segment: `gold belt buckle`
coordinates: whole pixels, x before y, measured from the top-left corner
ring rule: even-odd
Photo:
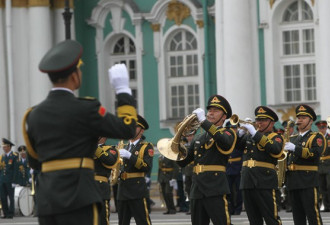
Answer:
[[[128,179],[127,178],[127,174],[128,173],[124,172],[121,174],[121,179],[124,180]]]
[[[248,160],[247,167],[251,168],[254,167],[255,167],[255,160],[250,160],[252,159]]]
[[[198,165],[200,164],[196,165],[195,170],[195,172],[198,176],[199,173],[203,172],[203,165]]]

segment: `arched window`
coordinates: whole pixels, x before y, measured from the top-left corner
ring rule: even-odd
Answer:
[[[167,82],[168,110],[168,119],[181,119],[192,112],[195,108],[199,107],[200,101],[199,102],[200,89],[198,81],[198,58],[197,41],[194,35],[190,32],[186,30],[181,29],[173,32],[169,37],[166,50],[167,59],[166,68],[167,73],[166,78]]]
[[[280,26],[281,34],[281,48],[282,52],[280,60],[281,61],[284,86],[284,102],[295,102],[316,101],[316,84],[315,51],[314,34],[313,13],[309,5],[304,0],[300,0],[292,3],[285,9]]]
[[[129,73],[130,83],[130,88],[132,89],[132,93],[133,97],[137,100],[137,78],[136,57],[136,50],[134,42],[128,37],[126,36],[119,36],[115,41],[115,43],[112,49],[111,56],[112,54],[112,60],[115,64],[120,63],[124,63],[127,67]],[[138,107],[138,102],[137,105]]]

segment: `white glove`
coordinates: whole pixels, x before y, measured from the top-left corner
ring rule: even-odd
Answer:
[[[116,94],[125,93],[132,95],[132,92],[130,88],[129,87],[129,78],[127,69],[125,65],[126,64],[115,64],[115,65],[111,67],[108,71],[109,78],[110,82],[115,90]]]
[[[294,144],[290,142],[286,142],[285,145],[284,149],[289,151],[294,152],[295,150],[295,144]]]
[[[29,183],[33,184],[32,183],[32,178],[29,178]]]
[[[247,129],[248,131],[252,136],[253,138],[256,133],[256,130],[254,126],[251,124],[247,123],[243,123],[242,125],[241,123],[241,127],[243,127]]]
[[[145,177],[145,182],[148,183],[150,182],[150,178],[149,177]]]
[[[12,188],[14,188],[20,185],[13,183],[12,184]]]
[[[175,189],[177,189],[177,183],[176,179],[172,179],[169,181],[169,185]]]
[[[192,113],[197,115],[198,121],[201,122],[202,122],[206,119],[204,110],[200,108],[196,108],[198,109],[195,109]]]
[[[32,175],[34,171],[31,167],[30,171],[30,175]]]
[[[239,129],[238,132],[238,136],[241,137],[247,132],[243,129]]]
[[[119,150],[120,154],[120,157],[129,159],[131,157],[131,153],[127,150],[125,149],[121,149]]]

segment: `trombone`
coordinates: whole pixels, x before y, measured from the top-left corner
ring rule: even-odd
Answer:
[[[241,120],[237,114],[233,114],[230,118],[229,120],[231,125],[236,126],[239,124],[237,123],[245,124],[243,123],[247,124],[250,124],[254,126],[256,125],[252,122]]]

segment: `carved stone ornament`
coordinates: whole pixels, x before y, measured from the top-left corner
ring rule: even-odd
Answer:
[[[196,24],[197,24],[199,28],[203,28],[204,26],[204,21],[202,20],[196,20]]]
[[[53,1],[53,7],[56,9],[63,9],[65,6],[65,1],[67,0],[55,0],[57,1]],[[74,4],[74,0],[69,0],[69,6],[72,10]]]
[[[151,24],[151,27],[154,32],[159,32],[160,30],[160,24]]]
[[[31,7],[46,6],[50,7],[48,6],[50,6],[50,1],[48,0],[28,0],[28,6]]]
[[[28,0],[12,0],[12,7],[27,7],[28,5]]]
[[[292,107],[284,109],[277,109],[277,113],[278,112],[282,115],[281,118],[282,121],[285,121],[292,118],[295,118],[296,116],[295,106],[292,106]]]
[[[177,25],[181,25],[183,20],[188,17],[190,16],[190,10],[187,6],[180,2],[175,1],[177,0],[173,0],[168,4],[167,15],[167,19],[170,20],[174,20]]]
[[[271,9],[276,0],[269,0],[270,7]]]

